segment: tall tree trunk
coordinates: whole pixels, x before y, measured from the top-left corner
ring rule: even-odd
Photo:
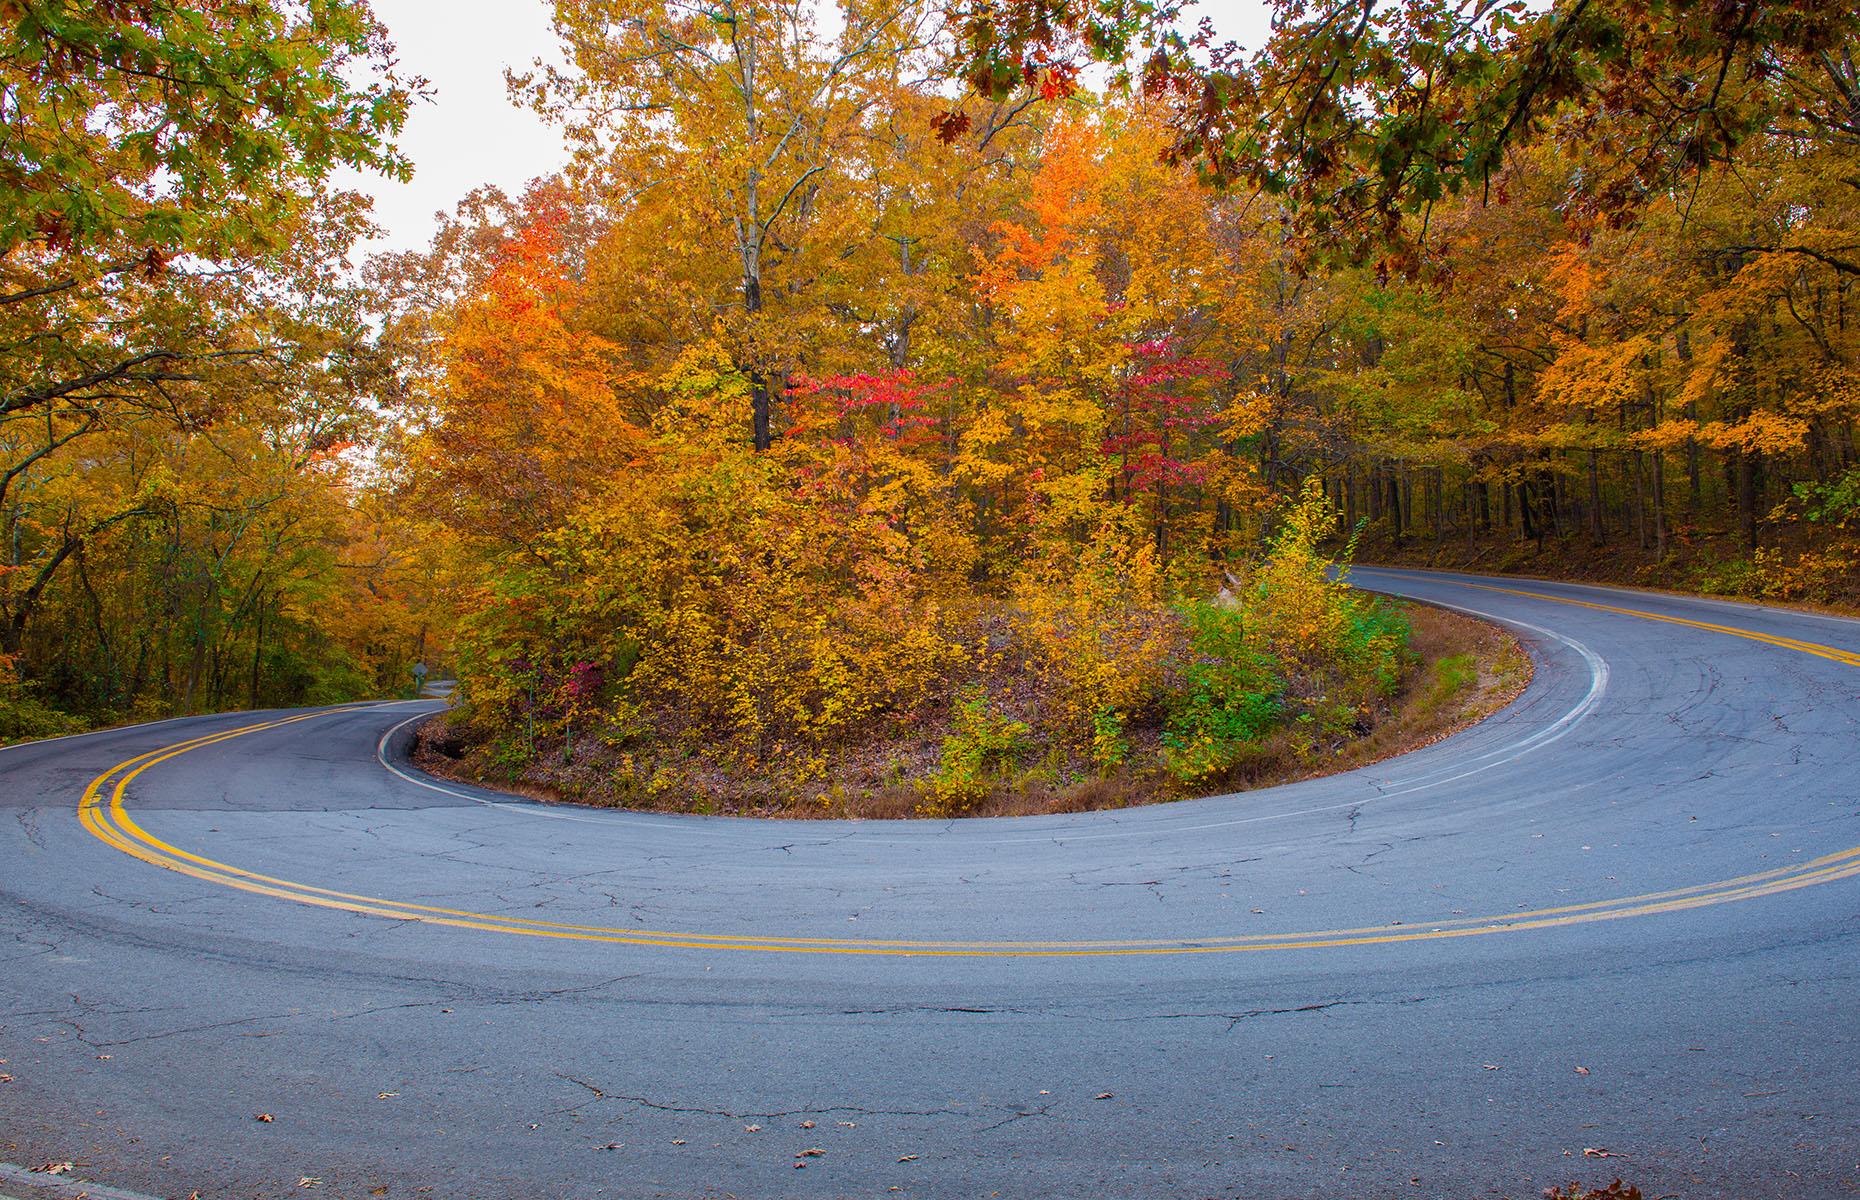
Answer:
[[[1631,451],[1628,457],[1628,465],[1632,478],[1635,528],[1639,548],[1644,551],[1649,548],[1649,540],[1644,490],[1642,451]]]
[[[1652,480],[1652,512],[1656,558],[1663,561],[1666,556],[1666,546],[1667,536],[1665,514],[1663,451],[1656,449],[1651,454]]]
[[[256,616],[253,651],[250,666],[248,708],[257,709],[259,701],[260,668],[265,632],[266,607],[261,594],[257,609]]]
[[[1741,537],[1747,550],[1754,551],[1757,546],[1756,517],[1758,464],[1755,455],[1748,451],[1737,451],[1736,456],[1736,471],[1737,505]]]
[[[1598,451],[1591,449],[1587,452],[1587,484],[1588,490],[1587,511],[1589,528],[1592,539],[1597,546],[1604,545],[1606,540],[1599,480],[1598,459]]]

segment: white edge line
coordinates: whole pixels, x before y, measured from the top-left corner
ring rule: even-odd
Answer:
[[[1564,737],[1593,711],[1607,689],[1610,673],[1607,661],[1582,642],[1541,626],[1437,600],[1427,602],[1535,633],[1564,644],[1576,651],[1590,668],[1590,685],[1583,698],[1553,722],[1507,745],[1494,748],[1465,761],[1479,765],[1439,778],[1437,770],[1401,782],[1393,789],[1361,799],[1283,812],[1247,816],[1193,825],[1074,834],[1046,831],[1022,837],[977,839],[973,845],[998,845],[1055,841],[1073,842],[1196,832],[1363,807],[1457,781],[1506,764]],[[488,799],[409,774],[388,762],[385,752],[389,739],[402,728],[429,715],[420,714],[392,726],[379,739],[376,750],[377,763],[393,775],[428,790],[518,814],[589,823],[611,824],[611,818],[553,810],[540,801],[519,804]],[[721,829],[707,829],[695,822],[657,820],[629,810],[614,810],[636,816],[631,824],[679,830],[701,836],[732,836]],[[1231,793],[1204,799],[1218,800],[1256,793]],[[867,836],[859,841],[896,840]]]

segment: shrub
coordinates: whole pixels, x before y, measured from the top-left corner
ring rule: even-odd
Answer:
[[[1381,600],[1357,592],[1347,584],[1347,564],[1354,542],[1336,559],[1320,548],[1337,530],[1338,514],[1314,479],[1287,512],[1262,561],[1232,599],[1221,603],[1191,602],[1179,606],[1189,628],[1190,651],[1172,701],[1165,735],[1166,765],[1179,779],[1202,780],[1237,766],[1265,735],[1279,727],[1289,728],[1294,749],[1308,757],[1320,742],[1346,734],[1397,688],[1408,655],[1409,625],[1399,612]]]
[[[1045,699],[1041,725],[1066,744],[1088,753],[1102,771],[1119,765],[1129,753],[1125,730],[1136,718],[1155,711],[1163,701],[1168,665],[1182,652],[1183,628],[1180,617],[1163,602],[1163,576],[1149,535],[1107,520],[1080,552],[1051,558],[1023,575],[1014,595],[1013,627]]]
[[[0,743],[58,736],[82,730],[86,725],[82,719],[49,707],[39,700],[32,685],[18,678],[12,658],[0,654]]]
[[[943,741],[939,768],[927,783],[928,801],[919,811],[928,816],[955,816],[971,809],[1000,784],[1008,781],[1025,751],[1031,731],[1029,725],[996,712],[983,692],[972,688],[956,704],[952,732]]]
[[[1283,684],[1273,658],[1260,648],[1248,629],[1248,614],[1243,610],[1202,601],[1190,601],[1180,607],[1189,629],[1189,659],[1182,667],[1163,736],[1166,767],[1181,780],[1201,780],[1231,769],[1281,720]]]

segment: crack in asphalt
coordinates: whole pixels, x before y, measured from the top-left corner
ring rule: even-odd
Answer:
[[[1430,1002],[1431,997],[1412,996],[1393,999],[1369,998],[1346,998],[1285,1007],[1252,1009],[1237,1013],[1220,1011],[1155,1013],[1124,1017],[1090,1018],[1110,1022],[1138,1022],[1158,1020],[1222,1020],[1227,1022],[1226,1032],[1247,1021],[1265,1017],[1297,1015],[1322,1012],[1345,1007],[1380,1006],[1403,1007]]]
[[[873,1108],[850,1105],[815,1106],[791,1109],[759,1111],[738,1111],[700,1106],[669,1104],[646,1097],[609,1091],[583,1078],[558,1071],[556,1077],[585,1089],[598,1101],[616,1101],[659,1112],[724,1118],[732,1120],[769,1120],[793,1117],[828,1116],[839,1113],[870,1116],[931,1117],[963,1115],[959,1110],[948,1108],[926,1110]],[[579,1111],[576,1106],[556,1112]]]

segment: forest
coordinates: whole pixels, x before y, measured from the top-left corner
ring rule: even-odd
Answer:
[[[1019,0],[969,6],[928,0],[556,0],[560,63],[513,68],[509,93],[565,130],[573,161],[516,196],[481,188],[438,225],[428,249],[351,261],[367,205],[330,184],[336,166],[407,173],[393,140],[423,85],[398,73],[389,32],[359,0],[303,6],[0,4],[6,65],[0,202],[0,741],[179,713],[410,695],[415,660],[456,672],[462,706],[441,741],[506,779],[556,777],[561,790],[627,804],[666,796],[833,801],[848,778],[907,793],[920,814],[959,815],[1008,782],[1058,788],[1135,774],[1205,791],[1270,748],[1309,761],[1364,733],[1415,669],[1409,615],[1347,586],[1350,559],[1593,578],[1836,607],[1860,602],[1860,313],[1860,84],[1853,14],[1810,1],[1562,0],[1544,7],[1475,0],[1277,0],[1272,40],[1246,53],[1176,6]]]

